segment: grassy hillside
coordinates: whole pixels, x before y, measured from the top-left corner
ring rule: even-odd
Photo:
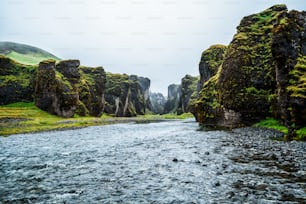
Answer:
[[[43,50],[35,47],[23,44],[16,43],[10,42],[0,42],[0,55],[4,55],[14,60],[23,64],[32,65],[38,64],[40,61],[48,59],[60,60],[59,58],[46,51]]]

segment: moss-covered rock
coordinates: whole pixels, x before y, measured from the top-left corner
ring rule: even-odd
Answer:
[[[204,51],[203,51],[199,65],[199,71],[200,75],[199,88],[201,89],[203,85],[206,81],[217,73],[219,67],[223,61],[224,55],[225,52],[227,47],[224,45],[219,45],[221,44],[217,45],[213,45]]]
[[[135,75],[130,75],[129,78],[131,86],[131,99],[133,104],[134,104],[136,111],[137,114],[143,115],[145,114],[147,109],[151,109],[151,105],[149,95],[150,83],[150,79],[144,77],[140,77]]]
[[[120,74],[106,73],[106,84],[105,99],[106,101],[105,112],[110,114],[114,114],[115,116],[119,116],[128,117],[145,114],[147,108],[149,103],[149,93],[150,81],[148,78],[140,77],[133,75],[129,76],[125,74]]]
[[[190,104],[192,97],[196,97],[198,92],[197,90],[199,82],[200,77],[194,77],[190,75],[186,75],[182,78],[181,83],[181,95],[179,100],[179,104],[177,110],[177,114],[181,114],[192,111],[190,109]]]
[[[195,115],[201,124],[207,124],[215,126],[223,126],[234,127],[252,124],[268,116],[272,115],[283,120],[287,127],[300,127],[306,124],[305,117],[305,52],[306,49],[305,36],[306,17],[305,12],[299,12],[295,11],[287,12],[286,5],[276,5],[266,10],[243,18],[232,41],[225,51],[223,61],[219,59],[214,64],[220,64],[217,74],[204,83],[198,99],[195,105]]]
[[[86,67],[82,66],[79,68],[80,72],[80,80],[78,88],[80,103],[79,101],[77,112],[78,114],[83,116],[87,114],[87,113],[92,116],[101,116],[103,113],[105,103],[104,94],[105,90],[106,74],[103,68],[101,67],[91,68],[93,67]]]
[[[272,46],[272,53],[275,63],[277,87],[276,92],[276,104],[274,108],[275,114],[276,117],[282,120],[288,129],[289,138],[294,136],[295,129],[304,127],[306,123],[306,12],[292,11],[284,14],[282,18],[275,22],[273,29]]]
[[[55,60],[47,60],[40,62],[38,67],[36,76],[35,95],[35,102],[36,106],[52,114],[55,114],[62,117],[72,117],[76,110],[78,103],[78,93],[75,88],[69,81],[66,76],[56,70]],[[78,80],[78,78],[74,78],[73,80]]]
[[[25,65],[20,64],[7,57],[0,55],[0,105],[18,102],[29,102],[33,101],[34,83],[33,79],[35,74],[36,68],[35,66]]]

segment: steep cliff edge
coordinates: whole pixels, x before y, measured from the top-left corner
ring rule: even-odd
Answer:
[[[129,76],[125,74],[120,74],[106,73],[106,82],[105,99],[106,101],[105,112],[109,114],[113,114],[116,116],[130,117],[138,115],[144,115],[146,112],[146,110],[150,103],[149,100],[149,93],[150,81],[148,78],[140,77],[133,75]]]
[[[223,61],[216,74],[210,78],[204,83],[195,106],[195,115],[201,124],[210,126],[237,127],[251,124],[272,115],[283,121],[289,129],[305,126],[305,94],[305,40],[306,18],[305,12],[292,11],[288,13],[286,5],[276,5],[266,10],[243,18],[232,41],[226,50],[224,56]]]
[[[200,90],[205,82],[217,73],[219,67],[223,61],[224,55],[225,52],[227,47],[224,45],[218,44],[220,45],[214,45],[210,46],[207,50],[203,51],[199,65],[200,80],[199,83],[198,90]]]
[[[37,70],[34,97],[36,106],[50,113],[63,117],[71,117],[76,113],[84,116],[88,114],[92,116],[102,116],[104,105],[104,95],[105,73],[102,67],[95,68],[83,67],[79,67],[80,63],[79,60],[64,60],[56,64],[54,60],[41,61]]]
[[[164,94],[158,93],[150,93],[149,98],[150,96],[151,110],[152,112],[156,114],[163,114],[164,112],[164,107],[166,102],[166,98],[162,95]]]
[[[172,84],[168,86],[168,93],[167,100],[164,107],[164,113],[171,113],[176,112],[179,105],[179,101],[181,96],[181,85],[173,84]]]
[[[79,92],[79,101],[77,113],[82,116],[87,115],[87,113],[92,116],[96,116],[98,117],[102,115],[103,113],[105,103],[104,94],[105,90],[106,74],[103,68],[104,67],[88,67],[82,66],[79,68],[80,74],[80,81],[78,86]]]
[[[77,67],[79,66],[79,61],[66,61],[60,62],[57,67],[54,60],[41,61],[37,70],[35,90],[35,105],[41,109],[53,114],[64,117],[72,117],[77,109],[78,99],[78,94],[76,85],[80,77]],[[65,70],[65,66],[69,66],[67,70]],[[58,67],[60,71],[55,70]]]
[[[186,75],[182,78],[181,83],[181,95],[179,99],[179,102],[178,107],[176,111],[178,115],[185,113],[192,111],[191,110],[190,104],[192,100],[193,100],[197,97],[198,93],[198,84],[202,82],[198,81],[200,80],[200,77],[194,77],[190,75]]]

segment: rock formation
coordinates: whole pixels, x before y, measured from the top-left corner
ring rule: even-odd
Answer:
[[[35,90],[35,102],[36,106],[52,114],[55,114],[62,117],[72,117],[76,110],[78,102],[78,94],[76,84],[81,76],[78,73],[77,69],[79,65],[79,61],[65,61],[61,62],[57,65],[60,71],[56,71],[56,65],[54,60],[41,61],[37,70]],[[64,69],[67,65],[67,70]],[[70,82],[73,81],[73,83]]]
[[[32,102],[33,98],[34,86],[33,87],[34,82],[33,80],[35,72],[35,67],[33,66],[23,65],[16,62],[7,57],[0,55],[0,105],[3,105],[11,103],[20,102]]]
[[[173,84],[172,84],[168,86],[168,95],[167,100],[165,104],[164,111],[164,113],[171,113],[176,112],[177,109],[179,105],[179,101],[181,96],[181,85]]]
[[[177,114],[181,114],[183,113],[190,112],[190,103],[193,98],[193,100],[197,97],[198,93],[197,88],[199,83],[199,77],[194,77],[190,75],[186,75],[181,81],[181,95],[179,100],[179,104],[177,110]]]
[[[226,50],[227,47],[224,45],[211,45],[207,50],[203,51],[199,65],[200,80],[199,83],[198,90],[200,90],[204,83],[205,82],[217,73],[219,67],[223,61],[224,54]]]
[[[40,63],[37,70],[34,96],[36,106],[52,114],[55,114],[62,117],[71,117],[76,113],[83,116],[88,114],[92,116],[102,116],[104,105],[105,73],[102,67],[93,68],[87,67],[79,67],[80,63],[79,60],[64,60],[56,64],[54,60],[47,60]]]
[[[156,114],[163,114],[164,112],[164,108],[166,101],[165,96],[164,98],[163,94],[159,93],[150,93],[150,99],[151,107],[151,111]]]
[[[106,78],[106,84],[105,99],[106,101],[105,112],[110,114],[114,114],[115,116],[128,117],[135,116],[138,114],[142,115],[145,114],[146,110],[150,103],[149,100],[149,94],[150,80],[147,78],[139,77],[135,75],[129,76],[125,74],[117,74],[107,73]]]
[[[88,113],[89,115],[98,117],[102,115],[103,113],[105,103],[104,94],[105,89],[106,75],[104,69],[101,67],[95,67],[97,68],[90,67],[86,67],[82,66],[79,68],[80,72],[81,79],[79,83],[79,101],[77,113],[80,115],[84,116]]]
[[[252,124],[268,116],[273,115],[284,122],[289,130],[306,124],[305,115],[306,105],[305,101],[306,95],[305,89],[306,39],[305,35],[306,23],[306,13],[295,11],[288,12],[285,5],[276,5],[260,13],[251,15],[243,18],[232,41],[225,52],[223,60],[216,74],[207,80],[203,85],[196,104],[194,113],[201,124],[211,126],[235,127]]]

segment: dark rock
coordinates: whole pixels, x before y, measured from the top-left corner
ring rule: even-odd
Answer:
[[[199,77],[195,77],[188,75],[186,75],[181,81],[181,95],[179,100],[179,104],[177,110],[177,114],[181,114],[183,113],[190,112],[190,104],[195,102],[194,101],[198,95],[197,87],[199,82]]]
[[[56,63],[56,70],[58,71],[66,77],[70,83],[77,84],[79,81],[80,77],[80,73],[78,69],[78,68],[80,65],[80,61],[78,60],[62,60],[64,61],[60,61],[57,65]]]
[[[166,101],[165,96],[164,98],[163,94],[159,93],[150,93],[150,98],[151,108],[152,112],[158,114],[162,114],[164,112],[164,108]]]
[[[224,45],[211,45],[207,50],[203,51],[199,65],[200,80],[199,83],[198,88],[198,90],[199,92],[205,82],[217,73],[219,66],[222,64],[225,52],[227,47]]]
[[[178,159],[177,158],[173,158],[172,162],[173,161],[174,162],[178,162]]]
[[[192,109],[197,120],[204,126],[221,127],[229,127],[231,128],[253,124],[269,116],[273,116],[281,120],[288,127],[290,137],[294,136],[295,129],[305,126],[306,122],[306,96],[305,87],[306,45],[306,12],[301,12],[295,11],[287,12],[286,5],[276,5],[262,12],[248,16],[243,18],[240,24],[237,28],[237,32],[224,54],[220,50],[218,58],[213,58],[212,63],[220,64],[218,71],[211,77],[212,72],[207,69],[201,71],[201,81],[207,80],[202,87],[197,102]],[[204,62],[202,67],[207,67]]]
[[[106,73],[106,84],[105,99],[106,101],[105,112],[110,114],[114,114],[116,116],[121,116],[128,117],[135,116],[138,114],[143,115],[150,106],[149,92],[150,82],[149,78],[140,77],[133,75],[129,76],[125,74],[118,74]]]
[[[86,115],[88,111],[89,115],[98,117],[102,115],[104,108],[105,101],[104,97],[105,87],[106,75],[104,70],[103,67],[98,67],[94,68],[90,67],[86,67],[82,66],[83,67],[80,67],[81,78],[79,86],[79,95],[78,114],[82,115]]]
[[[171,113],[176,112],[177,109],[179,104],[179,100],[181,95],[181,87],[180,85],[172,84],[168,86],[168,95],[167,100],[165,104],[164,111],[164,113]]]
[[[37,70],[35,92],[35,102],[36,106],[52,114],[55,114],[59,116],[66,117],[72,117],[76,110],[78,102],[78,98],[79,96],[77,91],[75,87],[68,81],[66,77],[62,74],[56,71],[55,66],[55,60],[47,60],[40,62],[39,66]],[[79,79],[71,76],[71,80],[72,79],[77,81]]]

